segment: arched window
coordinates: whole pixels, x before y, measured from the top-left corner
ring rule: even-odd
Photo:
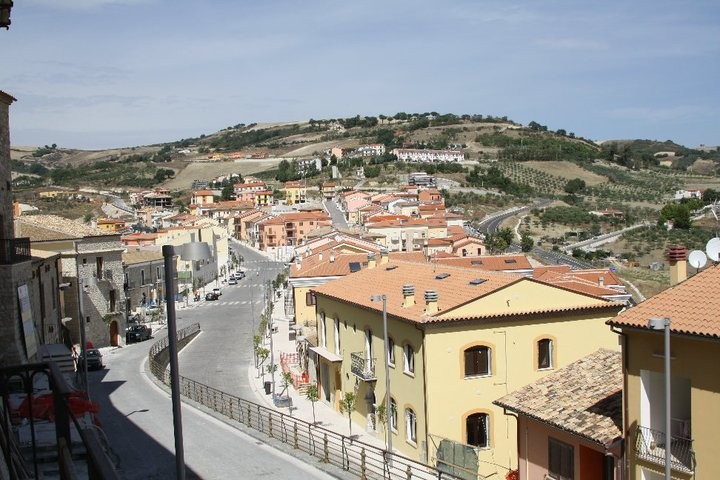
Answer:
[[[553,362],[554,349],[553,340],[548,338],[543,338],[537,342],[537,369],[550,369],[554,368],[554,360]]]
[[[337,355],[341,355],[340,344],[340,322],[338,318],[334,318],[334,334],[335,352]]]
[[[479,345],[468,348],[464,352],[464,363],[465,377],[488,376],[492,374],[491,361],[492,352],[490,347]]]
[[[417,421],[415,412],[412,409],[408,408],[405,410],[406,424],[406,440],[415,443],[417,442],[417,433],[416,429],[417,427]]]
[[[393,431],[397,431],[398,423],[398,417],[397,404],[394,398],[391,397],[390,402],[390,411],[388,416],[390,427]]]
[[[327,335],[326,326],[326,320],[325,313],[321,311],[320,316],[320,330],[319,334],[320,340],[320,346],[324,348],[328,347],[327,346],[327,338],[326,340]]]
[[[394,340],[390,337],[388,337],[387,352],[387,356],[388,364],[392,366],[394,366],[395,362],[395,345]]]
[[[486,413],[474,413],[476,414],[469,415],[466,420],[467,444],[483,448],[489,448],[490,444],[489,415]]]

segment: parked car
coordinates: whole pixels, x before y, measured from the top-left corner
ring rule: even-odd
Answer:
[[[206,292],[205,299],[207,301],[211,301],[218,300],[219,296],[217,295],[213,292],[208,292],[207,294]]]
[[[104,368],[104,365],[102,353],[97,349],[86,349],[85,352],[81,352],[78,358],[78,370],[83,363],[84,355],[85,353],[87,357],[87,370],[93,370],[100,369]]]
[[[231,276],[228,281],[228,285],[237,285],[238,283],[236,278]]]
[[[126,343],[130,343],[143,341],[151,338],[151,327],[144,325],[140,324],[136,324],[128,328],[126,335]]]
[[[213,288],[213,293],[219,298],[222,294],[221,289],[216,287],[217,288]]]

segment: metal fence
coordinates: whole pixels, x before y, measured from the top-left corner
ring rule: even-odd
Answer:
[[[395,453],[391,454],[385,450],[300,419],[293,416],[226,393],[197,381],[180,376],[181,395],[215,412],[264,434],[267,438],[277,440],[318,459],[322,462],[336,466],[364,480],[385,479],[429,480],[434,479],[456,479],[456,477],[419,462]],[[169,374],[167,370],[167,361],[163,358],[167,345],[167,337],[154,344],[150,350],[149,361],[152,373],[162,382],[169,386]],[[199,332],[199,323],[178,331],[178,342],[181,346],[185,337]]]

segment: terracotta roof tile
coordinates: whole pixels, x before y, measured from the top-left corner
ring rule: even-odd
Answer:
[[[500,406],[558,428],[569,431],[604,446],[608,446],[621,437],[622,413],[622,385],[623,379],[621,357],[619,352],[601,349],[545,377],[493,402]]]
[[[495,256],[461,257],[443,258],[439,258],[438,263],[456,266],[458,267],[477,268],[485,270],[497,271],[520,270],[531,270],[532,266],[525,255],[499,255]]]
[[[671,328],[672,333],[695,335],[716,338],[720,338],[720,319],[717,314],[720,310],[720,296],[716,293],[720,283],[720,265],[715,265],[704,270],[684,281],[661,292],[639,304],[622,312],[614,318],[608,321],[609,325],[624,327],[634,327],[647,329],[648,319],[658,317],[671,319]]]

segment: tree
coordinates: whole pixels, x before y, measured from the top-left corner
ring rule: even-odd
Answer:
[[[313,424],[317,423],[316,422],[315,411],[314,404],[319,400],[319,396],[318,387],[316,383],[308,386],[306,392],[306,397],[311,403],[313,415]]]
[[[352,420],[351,416],[356,404],[356,394],[352,392],[345,392],[340,402],[340,409],[341,413],[346,413],[348,416],[349,426],[349,430],[351,436],[352,434]]]
[[[575,179],[569,180],[566,184],[564,188],[565,192],[571,194],[575,194],[585,189],[586,185],[585,181],[576,177]]]
[[[223,187],[221,193],[221,199],[222,201],[226,201],[231,200],[234,195],[234,188],[231,182],[229,182],[224,186]]]
[[[521,250],[524,252],[529,252],[533,249],[534,245],[534,241],[530,234],[526,232],[524,232],[521,236]]]
[[[673,225],[673,228],[680,229],[689,229],[691,225],[690,208],[685,204],[677,204],[671,203],[664,206],[661,211],[658,220],[658,225],[663,226],[668,221],[672,221]]]
[[[262,372],[263,378],[264,382],[264,370],[261,366],[268,357],[270,352],[267,348],[263,347],[257,347],[256,350],[257,363],[259,372],[258,373]]]

